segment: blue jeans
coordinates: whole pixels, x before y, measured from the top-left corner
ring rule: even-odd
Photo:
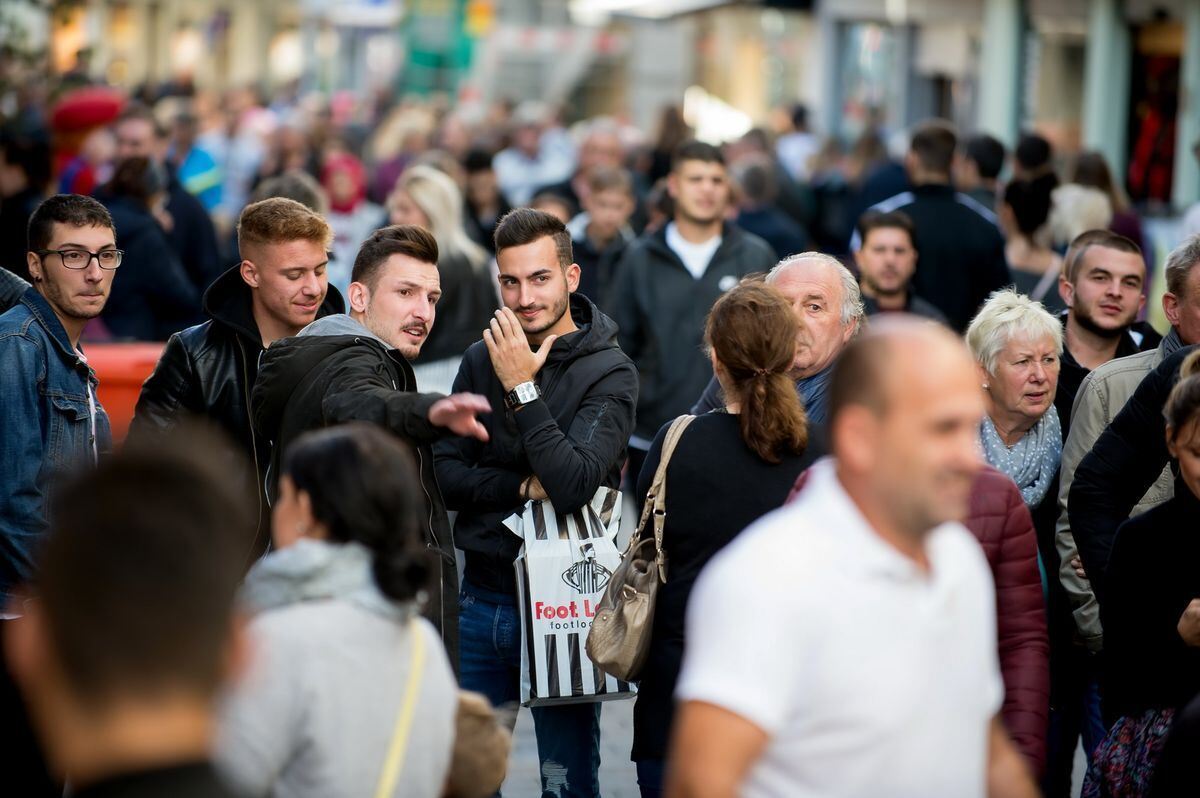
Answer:
[[[660,798],[664,795],[665,771],[665,760],[639,760],[635,762],[637,779],[640,790],[641,798]]]
[[[483,694],[497,707],[518,702],[520,697],[520,655],[521,635],[519,610],[508,597],[492,594],[465,583],[459,599],[460,621],[460,683],[462,688]],[[592,798],[600,795],[598,773],[599,763],[600,703],[583,703],[559,706],[531,708],[541,767],[542,798]]]

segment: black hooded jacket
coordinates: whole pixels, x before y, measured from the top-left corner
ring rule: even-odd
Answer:
[[[259,500],[259,533],[252,556],[264,552],[269,538],[265,521],[268,509],[262,487],[267,460],[266,439],[255,433],[250,414],[250,393],[256,377],[263,344],[252,311],[251,290],[242,279],[238,265],[226,271],[204,294],[203,306],[211,320],[174,334],[169,339],[155,369],[143,385],[129,432],[130,440],[171,429],[189,416],[200,416],[212,422],[228,434],[255,467],[254,480]],[[332,285],[316,315],[320,317],[344,311],[343,298]]]
[[[701,278],[694,277],[667,243],[665,227],[631,242],[617,267],[614,283],[606,299],[606,307],[620,328],[620,345],[636,364],[641,377],[636,434],[642,441],[639,447],[645,450],[663,425],[688,410],[703,393],[713,375],[711,364],[704,351],[703,336],[707,315],[716,300],[749,273],[769,271],[776,263],[775,252],[761,239],[728,222],[723,226],[722,241]]]
[[[424,521],[427,548],[435,553],[439,584],[425,613],[440,630],[452,663],[457,664],[457,570],[449,521],[436,480],[431,443],[450,432],[429,422],[429,409],[442,395],[416,393],[416,382],[411,365],[403,356],[348,316],[334,315],[314,324],[296,337],[275,341],[264,353],[252,397],[252,411],[256,427],[269,442],[271,453],[266,483],[269,498],[275,494],[282,454],[297,437],[307,431],[350,421],[366,421],[385,428],[411,445],[418,463],[426,505]]]
[[[488,443],[466,438],[443,439],[435,447],[437,475],[448,508],[459,512],[455,524],[455,542],[466,554],[465,579],[485,591],[516,596],[513,562],[522,542],[503,525],[503,520],[523,507],[519,486],[530,475],[537,476],[558,513],[569,513],[588,503],[601,485],[617,488],[637,405],[638,377],[632,362],[617,345],[617,325],[581,294],[571,296],[570,309],[579,332],[557,339],[536,379],[543,396],[514,412],[505,408],[503,388],[495,374],[485,343],[477,342],[466,352],[454,384],[454,392],[467,391],[486,395],[494,411],[485,421],[490,437]]]

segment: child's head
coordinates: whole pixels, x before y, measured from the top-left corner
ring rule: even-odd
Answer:
[[[588,190],[582,204],[590,219],[589,231],[595,238],[608,239],[616,235],[627,223],[635,208],[632,177],[625,169],[600,168],[593,171],[588,180]]]
[[[1195,351],[1185,360],[1181,370],[1181,378],[1171,392],[1164,408],[1167,442],[1170,453],[1179,462],[1181,478],[1195,497],[1200,498],[1200,351]]]

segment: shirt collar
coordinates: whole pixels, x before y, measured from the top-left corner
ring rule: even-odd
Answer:
[[[865,575],[906,582],[915,581],[927,582],[930,577],[913,561],[884,540],[872,527],[841,484],[836,472],[836,460],[832,457],[825,457],[811,467],[809,483],[796,504],[805,509],[805,516],[819,516],[825,528],[837,530],[836,537],[846,551],[841,563],[848,570],[859,570]],[[926,552],[930,552],[935,530],[925,542]]]

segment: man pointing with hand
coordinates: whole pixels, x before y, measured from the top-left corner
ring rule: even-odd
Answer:
[[[460,598],[461,687],[485,694],[497,706],[518,700],[521,638],[513,562],[522,542],[502,525],[505,518],[520,510],[527,500],[550,500],[556,513],[571,513],[589,502],[601,485],[616,489],[637,403],[638,373],[616,343],[616,324],[576,291],[581,269],[573,260],[570,234],[556,217],[530,209],[518,209],[504,216],[494,232],[502,303],[479,342],[466,351],[453,391],[484,395],[495,410],[484,422],[489,439],[447,438],[435,444],[437,478],[449,509],[457,511],[455,542],[465,552],[465,571]],[[599,796],[599,704],[533,708],[544,795]]]

